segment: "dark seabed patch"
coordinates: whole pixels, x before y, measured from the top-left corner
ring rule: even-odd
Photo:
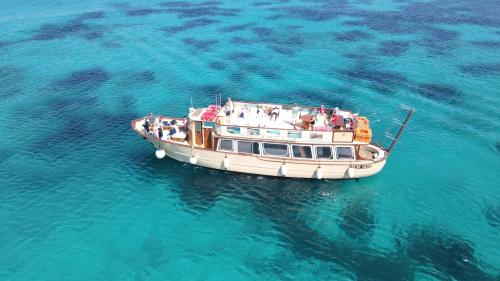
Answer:
[[[215,62],[211,62],[209,65],[210,68],[217,70],[222,70],[226,69],[227,65],[225,63],[216,61]]]
[[[324,3],[315,7],[309,6],[303,6],[299,5],[282,7],[276,8],[271,8],[271,10],[279,12],[286,13],[284,14],[274,15],[279,17],[278,18],[287,16],[311,21],[326,21],[331,20],[345,14],[349,7],[348,1],[344,0],[339,1],[331,2]]]
[[[199,19],[195,19],[187,21],[184,24],[177,26],[166,27],[159,30],[166,32],[168,34],[173,34],[185,31],[190,29],[194,29],[194,28],[207,26],[215,24],[220,22],[216,20],[205,18],[201,18]]]
[[[278,80],[283,79],[281,72],[279,68],[274,66],[270,66],[259,64],[245,64],[240,66],[240,70],[241,69],[243,73],[251,73],[256,74],[266,79],[273,80]]]
[[[135,82],[143,83],[147,83],[155,81],[156,77],[155,73],[154,71],[146,70],[144,71],[142,71],[135,74],[133,76]]]
[[[72,118],[68,118],[63,115],[59,119],[60,124],[58,129],[45,138],[34,143],[30,150],[36,154],[44,154],[49,155],[52,157],[71,157],[68,152],[78,148],[75,147],[88,143],[89,138],[92,134],[92,130],[88,127],[86,122],[81,119],[73,117]],[[61,149],[60,145],[64,145],[64,149]],[[77,149],[81,149],[84,147],[80,147]]]
[[[292,56],[296,54],[296,51],[293,49],[285,46],[275,45],[269,45],[268,48],[274,52],[283,55],[288,56]]]
[[[100,86],[107,82],[111,77],[111,76],[108,72],[101,68],[91,68],[86,70],[78,71],[73,72],[64,78],[56,82],[55,85],[62,88],[71,90],[76,88],[77,89],[81,89],[92,88]]]
[[[372,37],[369,33],[359,30],[349,30],[351,31],[347,31],[340,33],[334,33],[334,36],[337,41],[355,41],[366,40],[372,38]]]
[[[461,101],[461,94],[459,90],[453,87],[448,85],[434,84],[417,84],[417,90],[419,94],[425,97],[436,101],[452,103],[456,103]]]
[[[237,8],[228,8],[220,7],[221,2],[215,1],[208,1],[196,3],[180,1],[173,2],[166,2],[160,3],[161,8],[131,8],[130,6],[123,9],[126,13],[127,16],[145,16],[153,14],[173,14],[180,18],[210,17],[236,17],[241,10]]]
[[[250,27],[253,24],[243,24],[241,25],[232,25],[219,29],[220,32],[228,33],[240,31],[244,30]]]
[[[96,11],[94,12],[90,12],[84,13],[78,16],[77,19],[78,20],[95,19],[100,19],[105,18],[105,12],[101,11]]]
[[[373,230],[375,226],[376,222],[375,218],[371,211],[370,204],[365,200],[360,200],[352,199],[347,205],[341,212],[339,216],[338,223],[339,227],[349,236],[354,239],[365,238],[370,235]]]
[[[494,280],[478,267],[479,262],[475,256],[474,249],[470,242],[461,237],[454,235],[433,227],[426,227],[418,226],[408,230],[409,235],[407,241],[406,251],[409,257],[422,265],[431,266],[441,273],[454,278],[454,280]]]
[[[263,1],[261,2],[253,2],[251,5],[255,7],[268,6],[275,4],[272,2],[267,2]]]
[[[240,71],[235,71],[229,74],[229,79],[234,82],[240,82],[244,80],[246,75],[245,74],[244,72]]]
[[[207,51],[216,44],[218,43],[218,40],[213,39],[211,40],[200,40],[190,37],[182,39],[182,42],[197,49],[198,50],[203,51]]]
[[[0,66],[0,98],[2,99],[14,96],[21,93],[23,87],[22,82],[24,81],[25,75],[23,71],[19,68],[14,66],[9,65]]]
[[[167,250],[159,236],[152,233],[150,233],[147,239],[143,243],[142,247],[141,252],[145,254],[149,266],[154,269],[157,268],[166,262],[166,256]]]
[[[261,41],[254,39],[244,38],[237,36],[233,37],[232,36],[230,41],[232,44],[239,45],[249,45],[258,43]]]
[[[499,228],[500,230],[500,205],[496,205],[490,204],[484,208],[482,212],[488,223],[490,225],[495,228]],[[497,142],[497,146],[500,146],[499,142],[498,144]],[[500,152],[500,147],[496,149],[499,149]]]
[[[472,64],[464,65],[460,66],[460,70],[465,73],[470,74],[477,76],[491,75],[495,75],[500,73],[500,63],[475,63],[477,64]]]
[[[72,20],[57,24],[46,24],[42,25],[36,30],[34,35],[29,40],[46,41],[65,38],[65,37],[75,35],[88,40],[94,40],[103,36],[105,29],[102,25],[92,25],[85,22],[86,20],[97,19],[101,19],[105,17],[105,13],[100,11],[96,12],[91,12],[82,14],[78,16]]]
[[[256,57],[254,53],[248,52],[234,52],[229,54],[225,57],[229,60],[234,61],[243,61],[252,59]]]
[[[112,42],[106,41],[108,42],[105,42],[101,45],[103,46],[110,49],[117,49],[122,47],[122,45],[120,43],[116,42]]]
[[[409,49],[410,45],[410,43],[406,41],[384,41],[380,43],[379,44],[378,53],[385,56],[389,56],[396,57],[400,56]]]
[[[253,28],[253,32],[258,36],[263,37],[267,37],[271,35],[272,35],[273,32],[272,29],[265,27],[255,27],[257,28]]]
[[[482,40],[480,41],[471,41],[471,44],[478,47],[490,49],[495,49],[500,48],[500,41],[492,41]]]
[[[181,185],[179,188],[179,198],[186,208],[198,212],[208,210],[214,206],[221,192],[220,188],[227,184],[225,181],[225,175],[215,176],[211,173],[221,173],[219,172],[212,172],[205,169],[191,168],[191,173],[184,174],[185,178],[181,181]]]
[[[387,92],[391,93],[397,90],[396,88],[401,86],[407,84],[408,80],[405,76],[396,72],[379,70],[369,69],[363,66],[357,66],[349,70],[340,71],[350,79],[357,80],[363,80],[372,84],[373,87],[383,92]]]

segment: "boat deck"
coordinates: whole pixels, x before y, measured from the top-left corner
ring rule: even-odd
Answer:
[[[229,116],[225,115],[227,104],[221,109],[218,115],[220,125],[244,127],[253,127],[268,128],[290,130],[300,130],[304,129],[303,120],[307,116],[314,118],[314,124],[307,130],[326,131],[332,131],[330,120],[334,110],[325,110],[324,114],[319,114],[319,108],[315,108],[296,106],[286,106],[274,104],[258,104],[252,103],[234,102],[234,109]],[[346,118],[353,118],[353,114],[347,111],[336,109],[336,113]],[[278,113],[276,117],[273,116],[273,108]]]

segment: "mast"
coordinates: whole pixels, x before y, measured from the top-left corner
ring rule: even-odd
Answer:
[[[393,139],[392,137],[392,142],[390,146],[387,151],[389,155],[393,149],[395,145],[399,140],[401,136],[402,133],[406,127],[414,113],[415,113],[415,109],[404,105],[401,105],[401,106],[404,110],[408,111],[408,113],[403,123],[400,123],[401,126],[397,134]]]

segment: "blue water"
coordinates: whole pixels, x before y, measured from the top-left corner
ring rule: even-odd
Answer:
[[[498,280],[500,273],[500,5],[497,0],[438,0],[236,1],[185,2],[5,1],[0,3],[0,280]],[[345,107],[371,115],[374,128],[381,134],[400,104],[411,105],[418,110],[381,174],[366,179],[346,181],[291,180],[221,172],[154,158],[152,146],[130,131],[130,121],[151,112],[173,116],[185,116],[192,94],[195,107],[209,105],[217,93],[240,100],[298,103]]]

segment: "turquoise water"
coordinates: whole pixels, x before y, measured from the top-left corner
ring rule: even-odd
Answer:
[[[388,1],[384,0],[290,1],[165,2],[25,1],[0,3],[0,175],[0,280],[499,280],[500,269],[500,4],[493,0]],[[381,135],[401,103],[415,107],[417,112],[381,174],[366,179],[346,181],[291,180],[220,172],[154,158],[152,146],[130,131],[130,120],[151,112],[173,116],[185,116],[192,94],[195,107],[210,104],[217,93],[240,100],[298,103],[345,107],[371,115],[375,128]]]

